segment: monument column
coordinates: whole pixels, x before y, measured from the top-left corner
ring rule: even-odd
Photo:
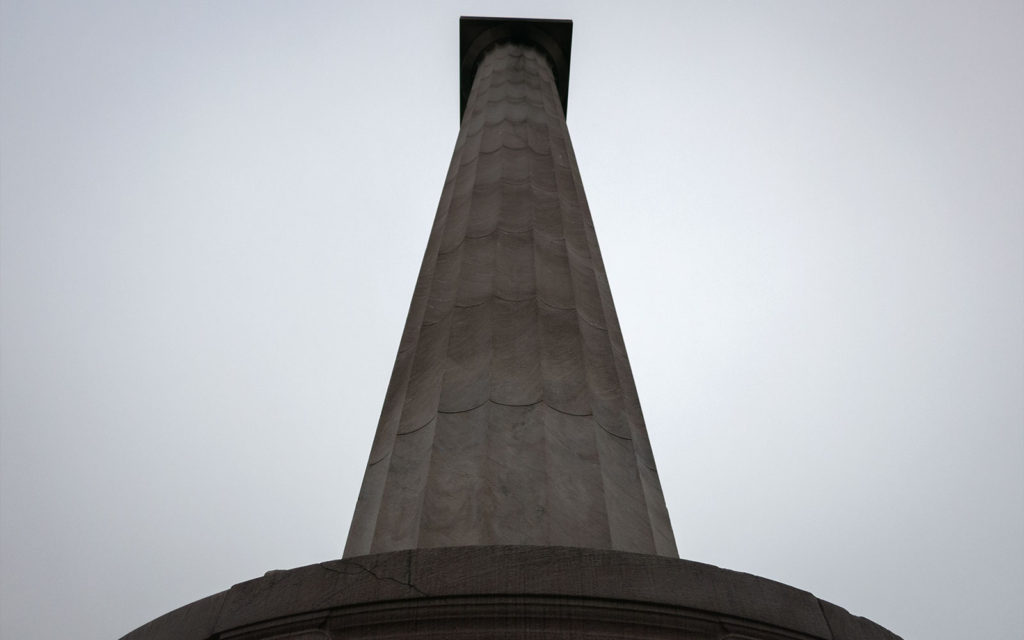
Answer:
[[[345,556],[427,547],[506,544],[578,546],[677,557],[676,546],[565,119],[571,22],[463,19],[463,106],[462,123],[418,280],[346,546]]]
[[[885,629],[799,589],[762,578],[676,558],[676,548],[598,246],[565,123],[571,27],[568,21],[462,18],[462,124],[410,308],[343,558],[264,575],[170,612],[129,633],[124,640],[378,640],[383,637],[434,640],[606,640],[610,638],[721,640],[900,640]]]

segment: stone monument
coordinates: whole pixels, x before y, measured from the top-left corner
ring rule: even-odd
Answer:
[[[357,638],[505,639],[624,638],[894,640],[895,634],[796,588],[765,579],[679,559],[653,456],[566,123],[572,25],[571,21],[461,18],[461,127],[414,293],[342,559],[265,575],[171,612],[125,636],[129,640],[326,639]]]

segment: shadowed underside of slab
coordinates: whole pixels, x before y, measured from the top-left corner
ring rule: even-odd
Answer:
[[[565,545],[677,556],[673,535],[607,279],[564,118],[561,100],[548,58],[533,47],[500,42],[481,56],[428,244],[346,546],[345,556],[427,547],[502,544]]]

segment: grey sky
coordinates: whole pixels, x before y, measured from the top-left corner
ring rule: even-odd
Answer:
[[[289,568],[340,556],[415,279],[458,128],[458,15],[569,17],[575,22],[568,118],[682,557],[791,583],[912,638],[1002,637],[1024,625],[1024,33],[1022,2],[692,3],[451,2],[359,5],[339,2],[91,3],[2,1],[0,17],[0,425],[0,634],[4,637],[118,637],[163,612],[276,568]]]

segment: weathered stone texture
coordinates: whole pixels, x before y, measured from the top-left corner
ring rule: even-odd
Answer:
[[[609,287],[551,69],[543,56],[529,47],[503,43],[487,54],[477,72],[419,277],[346,546],[345,556],[427,547],[498,544],[567,545],[677,556],[676,546]]]
[[[124,640],[213,640],[271,638],[481,638],[534,639],[683,638],[707,640],[899,640],[877,625],[793,587],[762,578],[689,561],[639,554],[578,548],[493,546],[420,549],[331,561],[287,571],[278,570],[172,612],[125,636]]]

